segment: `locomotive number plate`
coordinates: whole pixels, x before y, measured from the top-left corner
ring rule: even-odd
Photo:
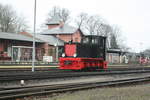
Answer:
[[[64,63],[65,65],[69,65],[72,64],[72,61],[65,61]]]

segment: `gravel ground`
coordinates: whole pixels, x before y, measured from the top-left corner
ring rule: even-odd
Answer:
[[[33,86],[38,85],[48,85],[52,84],[50,85],[57,84],[63,84],[67,83],[82,82],[87,82],[92,81],[90,82],[97,81],[105,81],[112,80],[115,78],[111,76],[98,76],[94,77],[96,76],[91,76],[87,77],[83,76],[84,77],[76,77],[68,78],[54,79],[50,79],[36,80],[27,80],[23,81],[25,82],[24,86],[31,86],[35,85]],[[20,83],[20,79],[19,81],[7,82],[0,82],[0,88],[3,87],[13,87],[22,86]],[[118,77],[120,77],[119,75]]]
[[[43,85],[48,85],[52,84],[50,85],[57,84],[72,83],[79,82],[77,83],[86,82],[95,82],[108,81],[113,80],[111,81],[118,79],[124,79],[138,77],[142,77],[144,74],[144,76],[147,75],[149,76],[150,74],[148,73],[143,73],[139,74],[127,74],[123,75],[125,74],[121,75],[103,75],[95,76],[91,76],[85,77],[87,76],[79,77],[73,77],[67,78],[55,79],[51,79],[35,80],[24,80],[25,83],[24,86]],[[20,83],[21,80],[17,80],[19,81],[5,82],[0,82],[0,88],[3,87],[1,88],[6,87],[12,87],[23,86]]]
[[[92,89],[80,91],[78,91],[70,93],[70,92],[59,94],[54,94],[45,96],[37,97],[30,97],[22,99],[20,100],[150,100],[150,84],[146,84],[144,85],[145,84],[141,85],[131,86],[126,87],[122,87],[106,88],[102,88]]]

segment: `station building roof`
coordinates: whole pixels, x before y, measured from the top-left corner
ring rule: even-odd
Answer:
[[[49,35],[44,35],[36,34],[35,37],[36,35],[35,42],[44,43],[48,43],[50,45],[55,45],[60,46],[64,45],[64,41],[61,40],[53,36]],[[25,41],[32,42],[33,40],[33,38],[22,34],[16,33],[10,33],[4,32],[0,32],[0,39],[14,40]],[[33,34],[30,35],[33,36]]]
[[[0,39],[3,39],[14,40],[27,41],[32,42],[33,41],[32,37],[30,37],[17,33],[10,33],[4,32],[0,32]],[[43,41],[39,39],[35,39],[36,42],[43,42]]]
[[[52,17],[48,22],[48,23],[45,24],[47,25],[59,25],[61,20],[60,19],[59,15],[56,15]]]
[[[58,27],[51,29],[44,30],[44,31],[39,34],[46,34],[44,35],[48,34],[46,35],[59,34],[72,34],[76,32],[77,30],[77,28],[71,26],[66,24],[65,23],[62,27]]]
[[[43,35],[37,34],[36,37],[37,38],[49,44],[50,45],[54,45],[55,47],[55,45],[59,46],[63,46],[64,45],[64,41],[61,40],[51,35]]]
[[[121,49],[110,49],[110,48],[106,51],[109,53],[121,53],[122,52]]]

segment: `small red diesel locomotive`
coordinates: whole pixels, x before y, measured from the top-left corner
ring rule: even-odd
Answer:
[[[106,55],[106,37],[101,36],[89,35],[90,36],[85,36],[81,41],[81,43],[74,43],[70,42],[65,44],[64,47],[64,54],[63,52],[62,57],[59,58],[60,63],[60,67],[58,68],[63,69],[79,70],[90,69],[105,69],[107,68]]]

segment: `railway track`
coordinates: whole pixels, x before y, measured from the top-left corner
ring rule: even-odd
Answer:
[[[21,72],[19,71],[29,72],[27,71],[31,72],[32,68],[0,68],[0,73],[3,72]],[[57,70],[59,68],[55,67],[38,67],[40,68],[35,68],[35,71],[46,71],[55,70],[56,69]]]
[[[0,82],[10,81],[25,80],[43,79],[49,79],[64,78],[74,77],[89,76],[104,75],[112,75],[116,74],[114,75],[121,74],[127,74],[142,73],[149,73],[150,71],[149,69],[137,69],[139,70],[135,69],[137,70],[108,70],[102,71],[86,72],[81,72],[65,71],[61,71],[57,73],[55,72],[30,72],[14,73],[0,73]]]
[[[0,82],[10,81],[25,80],[43,79],[49,79],[64,78],[74,77],[89,76],[104,75],[112,75],[116,74],[114,75],[121,74],[127,74],[142,73],[149,73],[150,71],[150,69],[146,68],[147,69],[140,69],[128,70],[130,69],[126,70],[128,69],[124,70],[126,69],[118,70],[119,69],[115,70],[109,70],[109,69],[104,71],[100,71],[88,72],[81,72],[65,71],[56,71],[52,72],[54,71],[50,72],[30,72],[14,73],[16,72],[12,73],[0,73]]]
[[[110,81],[105,81],[101,82],[97,81],[93,82],[94,81],[90,82],[83,82],[69,83],[61,84],[45,85],[33,86],[21,87],[5,88],[1,88],[0,91],[0,98],[1,100],[5,100],[19,98],[28,96],[39,95],[55,93],[62,92],[71,91],[87,89],[99,87],[113,86],[120,85],[125,85],[125,84],[127,85],[133,83],[142,82],[146,82],[144,81],[150,82],[150,75],[144,75],[146,76],[137,77],[127,78],[117,79]]]
[[[136,69],[144,69],[142,68],[146,69],[150,69],[150,67],[146,67],[137,65],[138,66],[134,65],[126,66],[121,65],[123,66],[119,65],[121,66],[108,66],[108,70],[127,70],[131,69],[129,70]],[[14,67],[15,66],[7,68],[4,67],[0,68],[0,73],[3,72],[17,72],[24,71],[28,72],[29,71],[30,72],[32,68],[32,66],[28,67],[25,66],[21,68],[22,67],[16,67],[18,66]],[[36,66],[35,71],[54,71],[59,70],[57,65],[53,66],[45,67],[40,66],[42,67],[37,67]]]

